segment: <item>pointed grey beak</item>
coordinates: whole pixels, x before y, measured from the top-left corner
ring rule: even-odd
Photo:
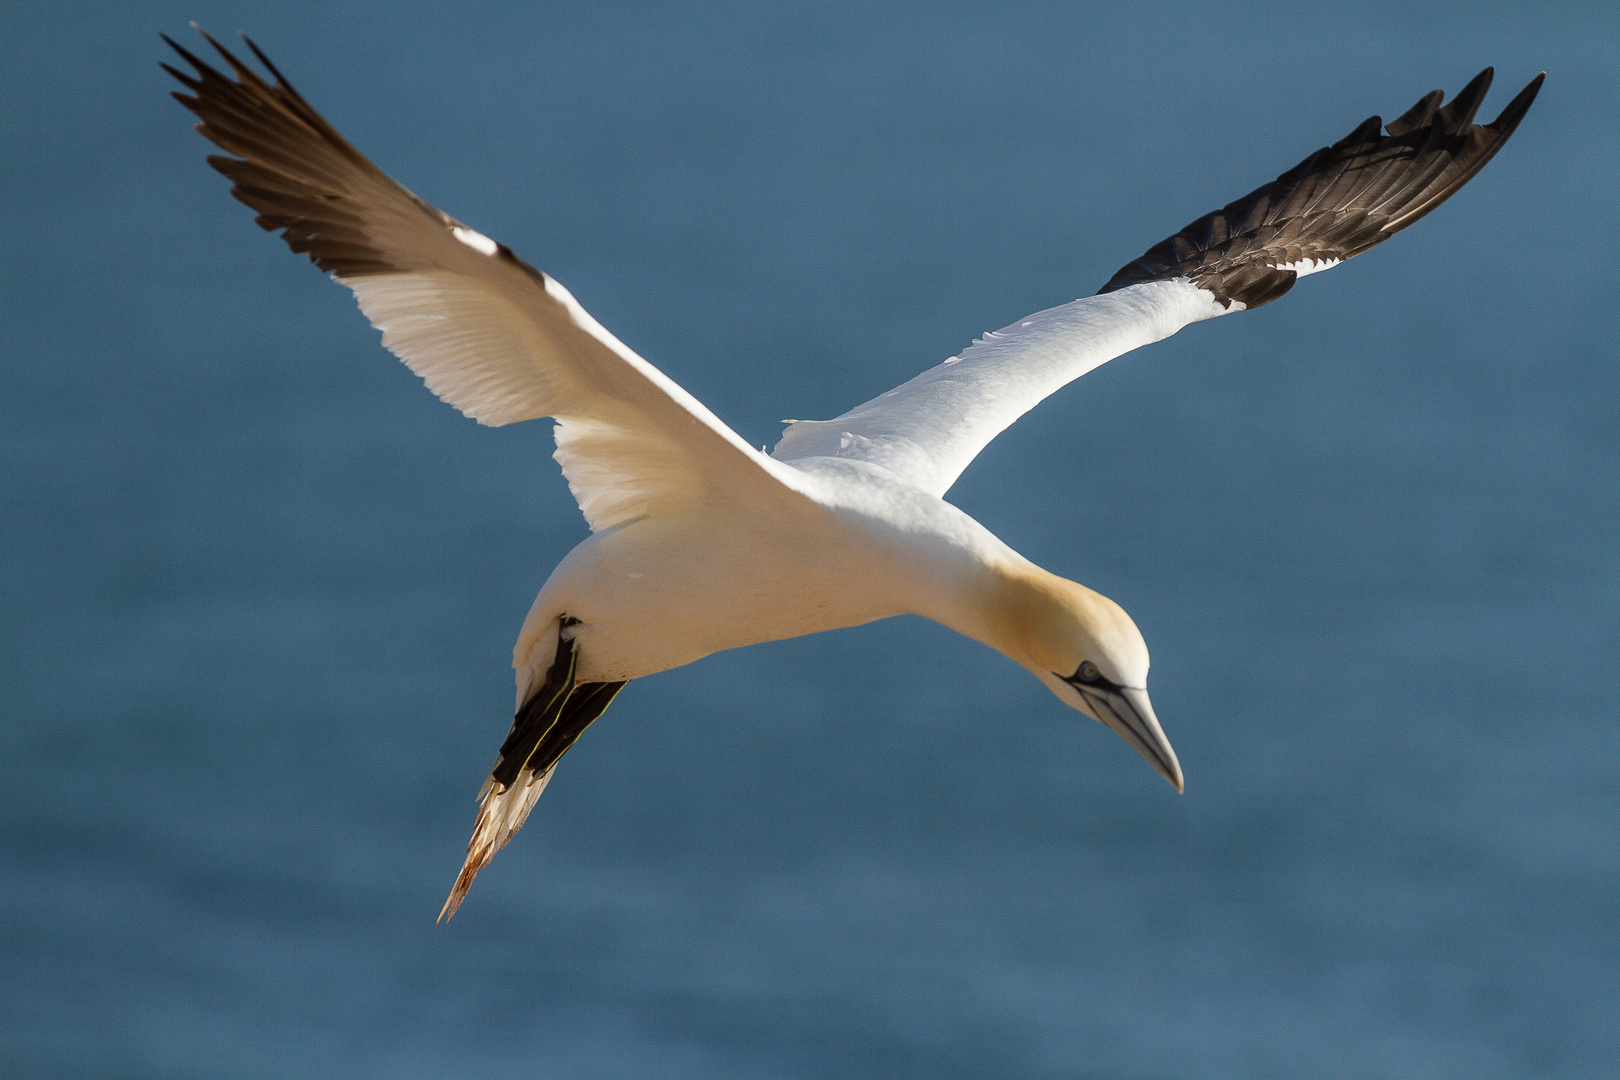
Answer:
[[[1145,689],[1112,685],[1106,681],[1087,683],[1076,680],[1066,680],[1079,692],[1092,715],[1120,735],[1157,769],[1180,793],[1184,790],[1184,777],[1176,756],[1156,717]]]

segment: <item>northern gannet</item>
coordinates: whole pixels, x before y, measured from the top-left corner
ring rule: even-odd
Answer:
[[[1475,175],[1508,139],[1537,95],[1545,74],[1536,76],[1489,126],[1471,122],[1491,82],[1491,68],[1477,75],[1448,106],[1436,89],[1387,126],[1376,116],[1250,194],[1194,221],[1119,270],[1097,294],[1030,315],[886,393],[829,421],[792,421],[770,455],[751,447],[689,393],[606,331],[558,281],[522,262],[508,248],[418,199],[365,159],[298,94],[251,41],[246,42],[275,81],[267,81],[204,33],[236,77],[229,78],[166,37],[194,74],[163,64],[190,92],[173,95],[200,119],[196,129],[230,155],[208,158],[259,222],[351,290],[388,347],[442,399],[487,426],[554,417],[557,460],[592,532],[558,564],[535,599],[515,645],[516,716],[484,787],[465,862],[439,918],[453,915],[479,872],[521,827],[563,754],[630,680],[690,663],[713,652],[911,613],[933,619],[1018,661],[1064,703],[1115,730],[1180,791],[1184,775],[1146,694],[1149,653],[1135,622],[1112,600],[1034,565],[942,497],[990,440],[1052,392],[1116,356],[1170,336],[1188,324],[1273,302],[1303,278],[1365,251],[1429,213]]]

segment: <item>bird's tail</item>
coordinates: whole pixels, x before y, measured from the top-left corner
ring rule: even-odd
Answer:
[[[625,682],[575,682],[578,655],[574,640],[559,632],[557,655],[542,684],[520,707],[490,775],[480,793],[481,806],[463,866],[439,916],[440,922],[453,916],[467,894],[477,874],[520,829],[546,787],[560,757],[611,702]],[[565,631],[575,621],[564,617],[560,630]]]

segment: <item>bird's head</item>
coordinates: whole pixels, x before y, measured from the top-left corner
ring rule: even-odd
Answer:
[[[1179,792],[1183,789],[1183,775],[1175,754],[1154,713],[1145,687],[1150,660],[1144,639],[1131,617],[1114,601],[1082,585],[1031,567],[1029,572],[1016,575],[1004,592],[1007,605],[1000,614],[1006,633],[1002,650],[1031,670],[1064,703],[1111,728],[1146,758]]]

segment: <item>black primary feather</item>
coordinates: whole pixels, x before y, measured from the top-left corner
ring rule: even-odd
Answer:
[[[1432,91],[1387,127],[1374,115],[1332,146],[1319,149],[1277,179],[1190,224],[1118,271],[1098,293],[1110,292],[1143,282],[1186,278],[1229,308],[1235,301],[1251,309],[1276,299],[1293,287],[1298,274],[1278,267],[1309,261],[1345,261],[1378,244],[1439,206],[1478,173],[1513,133],[1539,91],[1546,73],[1536,76],[1488,126],[1471,122],[1491,83],[1492,69],[1486,68],[1442,109],[1443,91]]]
[[[199,27],[199,32],[236,75],[233,80],[163,34],[163,38],[194,70],[194,75],[161,65],[192,93],[173,92],[175,98],[198,117],[197,131],[233,156],[209,156],[208,164],[234,182],[230,194],[257,212],[257,224],[269,231],[279,231],[291,250],[305,254],[323,270],[345,278],[400,270],[373,242],[365,227],[364,198],[379,188],[400,192],[447,229],[460,224],[397,185],[327,123],[297,92],[250,39],[242,38],[276,81],[270,84]]]

